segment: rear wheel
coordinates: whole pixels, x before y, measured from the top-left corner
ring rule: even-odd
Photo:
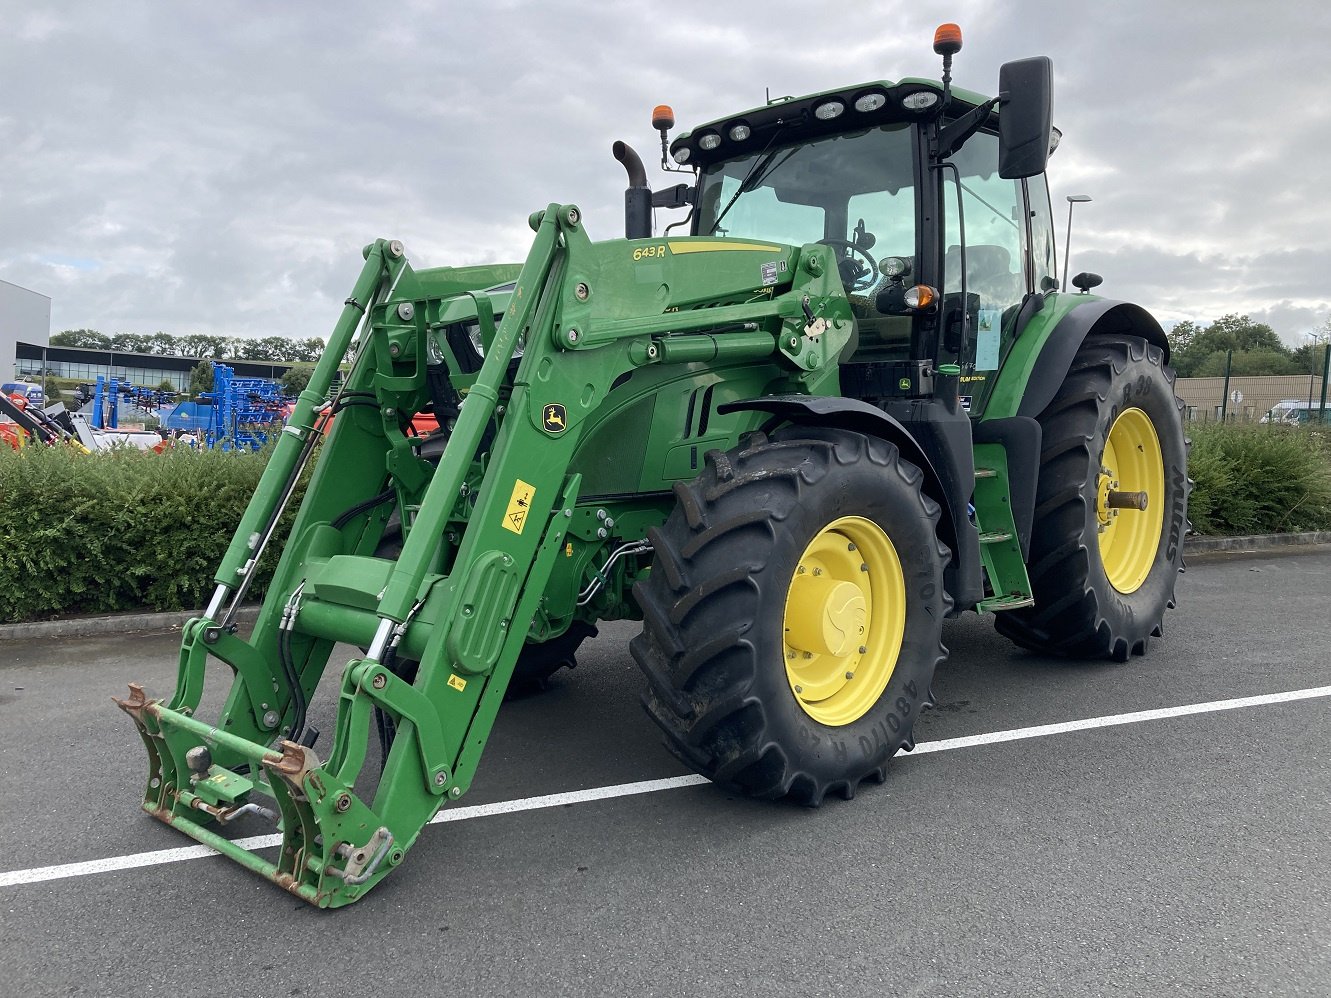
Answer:
[[[1188,488],[1181,402],[1174,393],[1174,375],[1164,364],[1162,351],[1137,336],[1096,336],[1082,345],[1060,391],[1039,418],[1043,428],[1042,458],[1029,560],[1035,607],[998,614],[997,629],[1023,647],[1063,656],[1126,658],[1145,652],[1150,637],[1162,634],[1164,612],[1174,606],[1174,586],[1181,568]]]
[[[675,486],[678,505],[661,529],[649,532],[656,554],[651,576],[634,588],[644,615],[644,630],[631,644],[632,655],[650,680],[644,706],[666,734],[667,745],[688,764],[714,781],[757,797],[791,797],[816,806],[830,790],[849,798],[864,778],[883,779],[888,760],[901,746],[913,747],[912,729],[919,712],[932,705],[929,688],[935,667],[944,656],[940,625],[951,603],[942,586],[948,551],[935,535],[940,509],[921,492],[922,473],[886,441],[840,430],[788,428],[771,441],[757,433],[744,448],[709,454],[701,477]]]

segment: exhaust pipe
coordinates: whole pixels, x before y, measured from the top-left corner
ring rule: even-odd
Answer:
[[[652,234],[652,192],[648,186],[644,166],[638,154],[628,144],[617,140],[612,147],[613,156],[626,168],[629,185],[625,192],[625,237],[629,239],[650,238]]]

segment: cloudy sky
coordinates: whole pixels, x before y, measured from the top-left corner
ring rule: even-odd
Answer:
[[[376,3],[51,2],[7,6],[0,59],[0,278],[52,297],[52,330],[89,326],[105,332],[326,335],[359,268],[361,246],[377,236],[401,238],[417,267],[523,259],[529,243],[526,215],[552,201],[580,203],[593,239],[621,236],[623,171],[609,154],[615,138],[637,147],[656,187],[677,181],[655,170],[660,145],[648,119],[655,103],[671,103],[682,128],[762,103],[764,96],[806,93],[865,80],[938,75],[931,34],[939,21],[959,21],[967,39],[953,71],[958,85],[992,94],[1003,60],[1046,53],[1055,63],[1055,120],[1066,136],[1050,168],[1061,252],[1067,193],[1090,193],[1095,202],[1076,208],[1072,268],[1104,274],[1103,294],[1144,304],[1166,323],[1242,312],[1272,325],[1291,346],[1331,317],[1331,73],[1326,56],[1331,7],[1322,0],[1126,0],[1085,4],[1070,0],[958,0],[952,3],[676,2],[656,4],[510,0]]]

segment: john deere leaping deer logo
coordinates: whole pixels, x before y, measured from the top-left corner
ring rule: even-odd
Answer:
[[[543,426],[546,431],[553,434],[562,433],[566,428],[566,409],[564,405],[559,403],[551,403],[544,406],[543,413]]]

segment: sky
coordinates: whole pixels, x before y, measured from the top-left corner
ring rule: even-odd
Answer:
[[[618,138],[638,149],[656,188],[679,182],[658,170],[659,139],[649,123],[653,106],[669,102],[682,129],[763,103],[765,95],[797,95],[869,80],[940,75],[932,31],[943,20],[960,23],[966,42],[953,67],[956,85],[993,94],[1001,62],[1042,53],[1055,62],[1054,120],[1065,136],[1048,168],[1061,258],[1070,193],[1095,199],[1075,208],[1071,264],[1104,275],[1101,295],[1141,303],[1166,325],[1239,313],[1270,324],[1291,347],[1331,319],[1331,77],[1325,53],[1331,6],[1319,0],[1120,0],[1116,2],[965,0],[949,3],[677,2],[661,5],[523,0],[282,3],[48,2],[24,5],[6,0],[0,63],[0,279],[51,297],[52,330],[87,327],[110,333],[326,336],[360,268],[362,246],[378,237],[402,239],[415,267],[523,260],[531,242],[526,216],[551,202],[579,204],[592,239],[622,236],[624,173],[609,151]]]

